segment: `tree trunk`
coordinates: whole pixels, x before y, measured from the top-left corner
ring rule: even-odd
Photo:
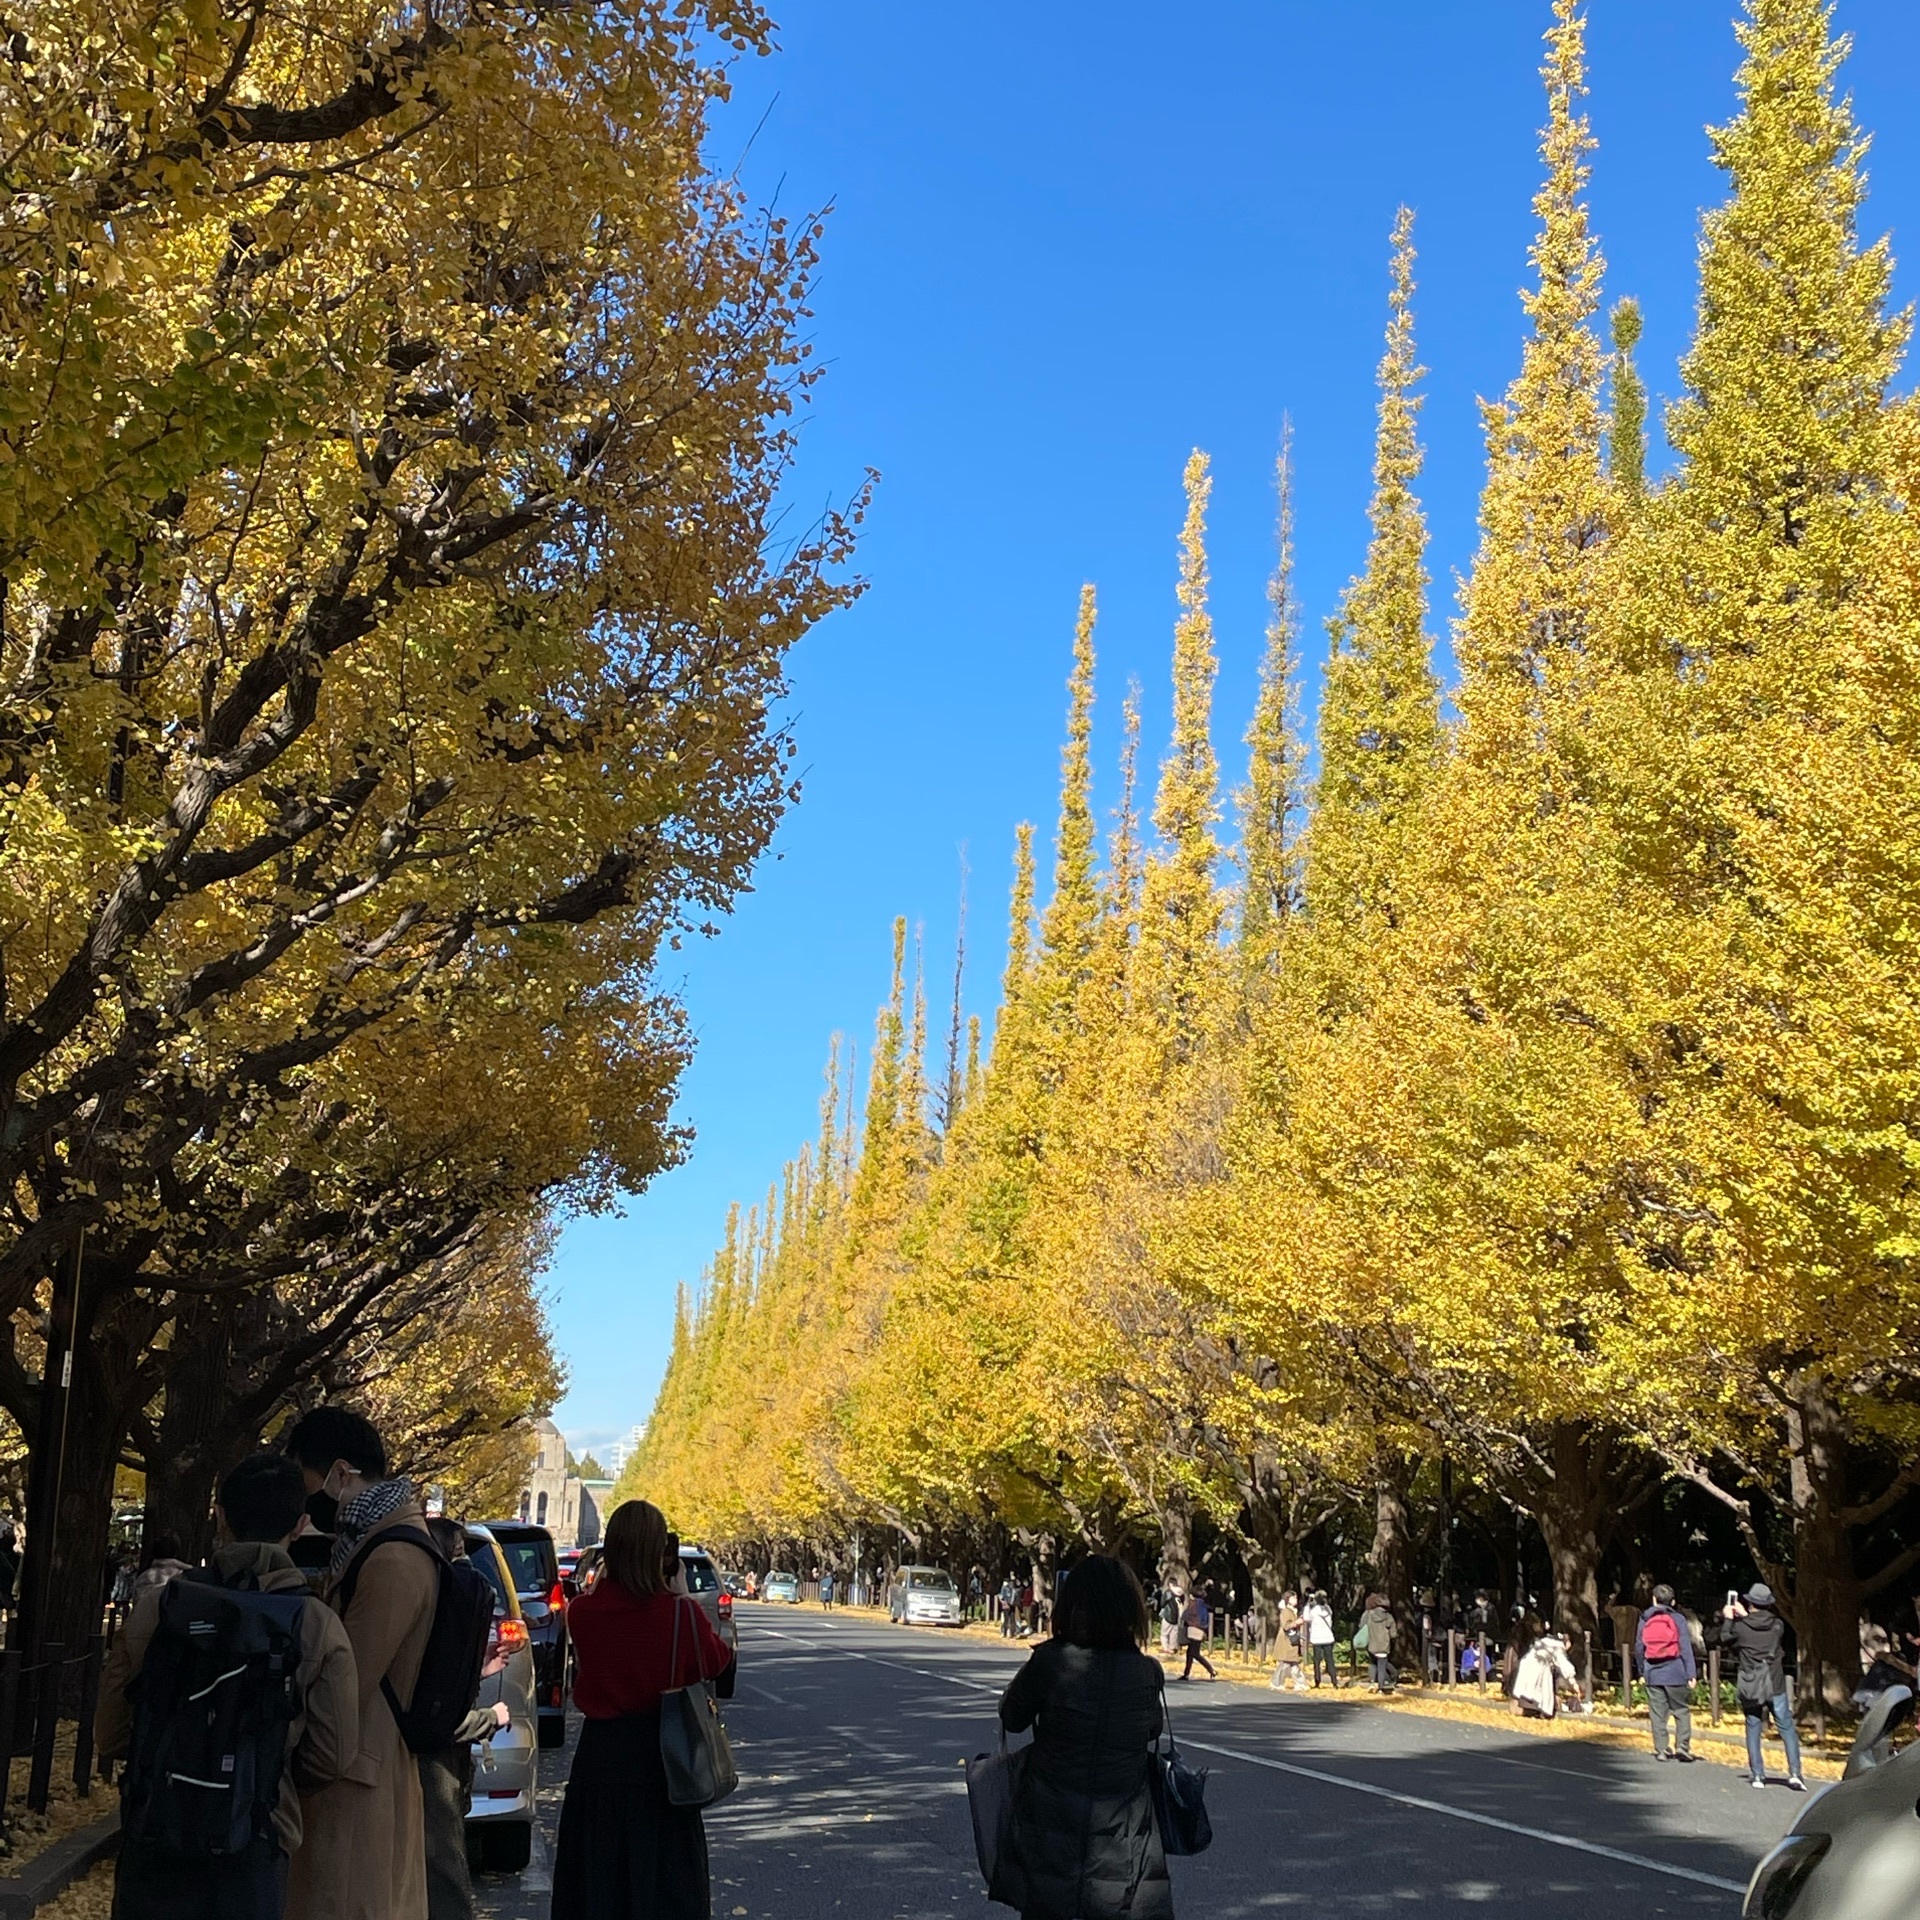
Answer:
[[[1547,1546],[1553,1585],[1553,1625],[1568,1639],[1597,1631],[1599,1619],[1599,1569],[1614,1492],[1607,1469],[1612,1450],[1611,1441],[1576,1422],[1557,1422],[1544,1437],[1552,1472],[1537,1491],[1531,1507]]]
[[[1375,1529],[1366,1562],[1376,1589],[1384,1594],[1403,1636],[1416,1632],[1417,1616],[1413,1602],[1410,1542],[1409,1494],[1416,1462],[1396,1449],[1382,1448],[1376,1452],[1374,1467]]]
[[[1799,1690],[1803,1703],[1812,1701],[1816,1667],[1829,1710],[1846,1710],[1858,1676],[1861,1593],[1845,1511],[1848,1503],[1849,1440],[1843,1415],[1819,1375],[1806,1372],[1790,1382],[1796,1406],[1789,1416],[1790,1487],[1795,1518],[1795,1556],[1793,1594],[1780,1598],[1795,1630],[1800,1665]]]
[[[1158,1573],[1161,1588],[1177,1585],[1183,1592],[1191,1588],[1192,1522],[1191,1502],[1184,1492],[1177,1491],[1169,1495],[1161,1511],[1161,1540]]]
[[[1246,1533],[1253,1546],[1247,1556],[1255,1612],[1264,1624],[1278,1623],[1281,1599],[1291,1585],[1293,1548],[1291,1517],[1282,1491],[1256,1487],[1249,1491],[1243,1513]]]
[[[186,1305],[176,1322],[165,1375],[165,1403],[155,1452],[146,1462],[144,1528],[148,1542],[168,1533],[179,1541],[182,1559],[202,1560],[211,1549],[213,1534],[212,1503],[219,1479],[245,1450],[255,1435],[236,1433],[222,1416],[227,1404],[233,1327],[231,1307],[226,1301],[203,1298]]]

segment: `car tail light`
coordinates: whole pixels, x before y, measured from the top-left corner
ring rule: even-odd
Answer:
[[[530,1634],[524,1620],[508,1617],[496,1623],[497,1646],[500,1653],[510,1654],[530,1645]]]
[[[567,1606],[567,1595],[561,1582],[556,1580],[547,1597],[546,1603],[553,1614],[564,1614]]]
[[[721,1618],[730,1619],[733,1608],[733,1596],[723,1589],[718,1595],[718,1611]]]

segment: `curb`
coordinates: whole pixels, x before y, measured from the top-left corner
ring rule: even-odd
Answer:
[[[101,1820],[68,1835],[29,1861],[17,1874],[0,1876],[0,1920],[28,1920],[101,1862],[117,1853],[120,1841],[120,1816],[117,1808]]]

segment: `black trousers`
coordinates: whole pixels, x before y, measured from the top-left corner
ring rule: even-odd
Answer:
[[[1196,1661],[1205,1668],[1210,1677],[1217,1677],[1216,1670],[1204,1651],[1203,1643],[1189,1638],[1185,1643],[1186,1658],[1182,1678],[1189,1679]]]
[[[256,1840],[248,1852],[215,1860],[186,1861],[135,1843],[124,1845],[116,1863],[113,1920],[281,1920],[286,1902],[288,1856],[271,1837]]]

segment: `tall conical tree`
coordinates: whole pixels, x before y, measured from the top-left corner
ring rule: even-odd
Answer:
[[[1082,586],[1074,641],[1066,741],[1062,748],[1061,787],[1052,895],[1042,922],[1041,935],[1047,963],[1070,991],[1091,953],[1099,913],[1095,824],[1093,812],[1091,743],[1095,689],[1095,632],[1097,607],[1095,591],[1091,584]]]
[[[1639,302],[1628,296],[1616,303],[1611,315],[1611,337],[1614,350],[1611,379],[1612,401],[1609,428],[1609,472],[1627,512],[1638,506],[1646,493],[1646,442],[1647,394],[1633,355],[1644,329]]]
[[[1296,701],[1300,625],[1295,586],[1292,426],[1285,421],[1276,469],[1278,559],[1269,586],[1270,617],[1255,706],[1246,741],[1249,751],[1248,778],[1240,796],[1242,895],[1238,932],[1242,953],[1257,967],[1270,957],[1276,934],[1296,905],[1299,882],[1297,823],[1303,801],[1301,785],[1305,760]]]
[[[1913,1178],[1920,1012],[1912,987],[1911,930],[1920,914],[1919,784],[1920,706],[1911,662],[1920,549],[1896,460],[1906,412],[1887,403],[1908,335],[1908,316],[1889,314],[1890,250],[1858,241],[1866,143],[1835,80],[1846,49],[1822,0],[1747,0],[1737,117],[1711,135],[1732,196],[1704,219],[1698,322],[1667,432],[1685,465],[1650,505],[1620,623],[1630,696],[1612,719],[1632,870],[1667,910],[1652,928],[1662,966],[1648,969],[1649,1031],[1687,1037],[1641,1054],[1637,1085],[1667,1169],[1635,1227],[1648,1269],[1638,1323],[1674,1368],[1643,1370],[1647,1400],[1675,1458],[1728,1503],[1783,1596],[1804,1653],[1843,1701],[1865,1587],[1856,1517],[1885,1499],[1890,1410],[1920,1375],[1920,1355],[1858,1369],[1880,1330],[1920,1314],[1909,1249],[1920,1242]],[[1730,1486],[1703,1459],[1707,1434],[1772,1468],[1772,1493],[1794,1524],[1792,1565],[1775,1567],[1750,1507],[1752,1479]]]
[[[1556,0],[1543,76],[1549,115],[1540,145],[1547,176],[1533,204],[1540,225],[1530,253],[1537,283],[1521,297],[1530,325],[1519,374],[1502,402],[1485,408],[1490,467],[1481,505],[1482,542],[1467,591],[1458,635],[1467,704],[1475,681],[1492,677],[1532,682],[1551,672],[1554,656],[1587,646],[1596,598],[1600,548],[1607,530],[1610,491],[1603,460],[1602,346],[1593,325],[1599,304],[1602,261],[1591,235],[1584,198],[1593,139],[1578,104],[1585,92],[1584,21],[1574,0]]]
[[[1147,867],[1142,897],[1137,980],[1142,1009],[1177,1052],[1193,1043],[1202,1024],[1205,976],[1217,951],[1223,912],[1215,878],[1221,850],[1214,830],[1219,817],[1218,771],[1210,731],[1216,664],[1209,607],[1205,526],[1211,482],[1207,457],[1196,450],[1189,458],[1183,478],[1186,501],[1173,654],[1173,725],[1170,751],[1162,766],[1153,819],[1162,845]]]
[[[1413,214],[1402,206],[1394,224],[1387,344],[1380,366],[1370,545],[1365,572],[1351,582],[1330,628],[1332,646],[1319,713],[1319,761],[1306,881],[1307,901],[1317,920],[1333,926],[1395,915],[1394,876],[1410,811],[1430,780],[1440,750],[1439,695],[1425,622],[1427,613],[1426,522],[1414,488],[1424,462],[1415,427],[1420,404],[1413,320]]]

